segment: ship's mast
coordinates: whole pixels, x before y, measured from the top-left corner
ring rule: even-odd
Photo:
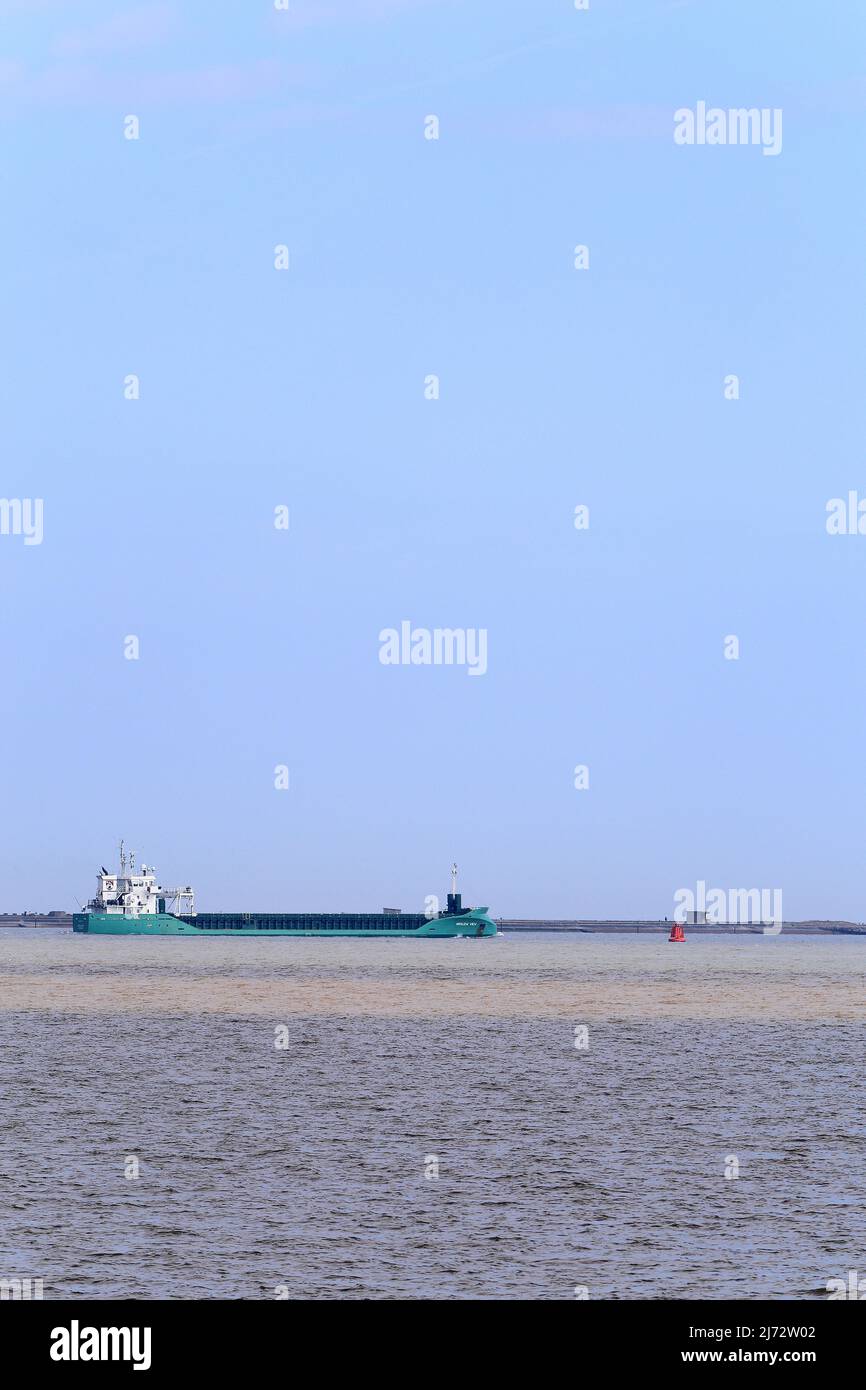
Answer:
[[[126,857],[124,849],[124,842],[121,838],[120,843],[120,877],[126,877]]]
[[[461,896],[457,890],[457,864],[453,863],[451,871],[452,881],[451,891],[448,895],[447,900],[447,907],[446,911],[449,914],[462,912],[462,905]]]

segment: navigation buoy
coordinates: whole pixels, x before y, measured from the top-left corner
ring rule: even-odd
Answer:
[[[668,938],[669,942],[685,942],[686,938],[684,932],[683,926],[678,923],[673,923],[670,934]]]

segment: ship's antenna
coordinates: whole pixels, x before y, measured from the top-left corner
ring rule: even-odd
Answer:
[[[457,889],[457,864],[453,863],[451,868],[452,882],[452,892],[456,897]]]

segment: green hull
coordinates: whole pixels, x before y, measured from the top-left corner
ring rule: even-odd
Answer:
[[[297,937],[306,936],[440,938],[496,936],[497,929],[485,908],[476,908],[429,919],[419,914],[199,914],[195,918],[163,913],[128,916],[118,913],[81,913],[73,915],[73,932],[114,935],[241,937]]]

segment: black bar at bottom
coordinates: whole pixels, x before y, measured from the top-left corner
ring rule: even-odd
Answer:
[[[225,1375],[271,1369],[287,1377],[306,1365],[305,1376],[343,1363],[354,1377],[392,1364],[402,1379],[469,1369],[470,1358],[488,1374],[500,1357],[520,1352],[545,1362],[564,1356],[578,1378],[592,1365],[613,1374],[666,1375],[676,1369],[688,1376],[713,1369],[761,1368],[767,1372],[802,1366],[826,1377],[858,1363],[865,1321],[857,1299],[772,1302],[591,1302],[494,1303],[470,1299],[460,1302],[335,1301],[5,1302],[0,1310],[4,1360],[21,1374],[44,1373],[93,1378],[105,1373],[163,1380],[187,1373]],[[398,1354],[409,1323],[412,1339]]]

